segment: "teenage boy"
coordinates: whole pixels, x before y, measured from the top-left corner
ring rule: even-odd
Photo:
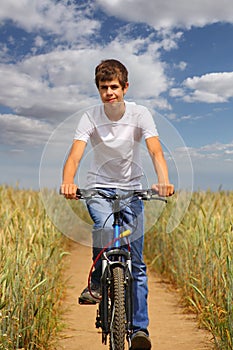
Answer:
[[[110,194],[141,188],[140,180],[143,174],[139,154],[139,142],[144,138],[157,175],[157,183],[151,186],[158,191],[161,196],[171,196],[174,192],[174,186],[169,182],[168,171],[155,124],[148,108],[124,101],[124,96],[128,89],[128,71],[122,63],[112,58],[101,62],[95,69],[95,81],[103,104],[94,107],[83,114],[77,128],[72,146],[63,171],[63,181],[61,187],[61,191],[68,200],[74,198],[78,187],[74,182],[75,175],[85,150],[86,144],[90,141],[93,151],[93,160],[88,173],[87,180],[89,188],[97,187]],[[148,318],[147,297],[148,293],[146,267],[143,258],[144,231],[143,224],[143,205],[141,200],[133,200],[122,209],[125,228],[135,219],[135,212],[138,218],[136,228],[131,235],[132,270],[134,281],[134,290],[133,333],[131,341],[131,350],[146,350],[151,349],[151,342],[148,331]],[[87,208],[94,223],[93,230],[93,259],[94,261],[101,249],[100,243],[107,234],[108,228],[112,230],[111,222],[108,218],[112,211],[112,205],[109,201],[95,198],[87,201]],[[101,261],[96,266],[91,279],[92,294],[99,297],[100,291]],[[91,300],[91,296],[87,288],[81,293],[81,298]]]

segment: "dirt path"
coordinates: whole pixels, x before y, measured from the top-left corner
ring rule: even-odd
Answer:
[[[198,329],[193,316],[185,315],[182,310],[178,305],[177,297],[175,293],[169,291],[167,285],[159,279],[155,277],[153,273],[149,273],[149,303],[150,325],[149,330],[153,346],[152,348],[158,350],[172,350],[176,349],[183,350],[208,350],[213,348],[210,340],[211,336],[207,332]],[[69,267],[67,271],[67,278],[70,277],[68,284],[68,290],[65,302],[67,306],[67,311],[64,317],[68,327],[63,333],[56,350],[95,350],[99,349],[108,350],[107,346],[102,345],[101,340],[101,335],[95,327],[95,319],[97,307],[94,305],[85,305],[81,306],[77,304],[77,298],[82,290],[87,285],[87,276],[89,271],[91,260],[91,248],[80,245],[75,243],[71,243]]]

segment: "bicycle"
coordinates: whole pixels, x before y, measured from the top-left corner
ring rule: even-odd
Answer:
[[[91,304],[99,303],[96,319],[96,328],[102,328],[102,343],[106,345],[109,335],[109,350],[125,350],[125,337],[128,342],[130,348],[131,344],[130,340],[133,332],[133,281],[130,248],[129,243],[127,243],[128,249],[123,251],[119,241],[126,238],[131,234],[130,229],[120,233],[121,227],[121,213],[120,202],[129,198],[145,200],[155,199],[167,202],[164,197],[159,197],[157,192],[152,189],[127,191],[127,194],[121,195],[116,194],[112,195],[107,195],[99,189],[82,190],[78,189],[76,195],[77,199],[89,199],[97,196],[101,198],[113,201],[113,239],[102,249],[92,265],[88,279],[88,286],[90,294],[97,300]],[[95,265],[101,257],[102,261],[101,296],[99,300],[92,294],[90,286],[91,282],[91,274]],[[79,304],[90,304],[91,303],[79,297]]]

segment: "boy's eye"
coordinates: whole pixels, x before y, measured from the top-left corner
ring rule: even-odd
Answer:
[[[115,90],[119,88],[119,86],[117,85],[113,85],[109,86],[105,85],[103,85],[99,88],[102,90],[107,90],[109,87],[113,90]]]

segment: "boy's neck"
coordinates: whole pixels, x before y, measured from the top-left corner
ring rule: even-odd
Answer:
[[[125,112],[125,104],[123,100],[122,102],[110,103],[105,103],[104,105],[104,109],[106,116],[107,114],[108,119],[112,121],[116,121],[120,120],[123,116]]]

